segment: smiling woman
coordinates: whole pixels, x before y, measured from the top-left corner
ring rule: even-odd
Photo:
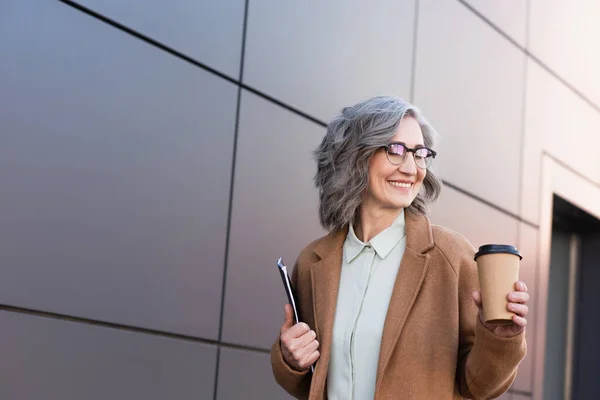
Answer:
[[[326,135],[315,153],[318,167],[315,179],[320,201],[319,214],[321,224],[331,233],[307,245],[298,258],[292,276],[304,322],[293,325],[292,309],[286,304],[285,319],[271,352],[273,372],[278,383],[293,396],[303,399],[419,399],[462,398],[485,399],[498,397],[510,387],[526,349],[524,330],[526,323],[528,293],[524,283],[515,281],[515,291],[508,295],[508,309],[516,314],[511,325],[499,326],[487,324],[481,320],[481,304],[473,246],[463,235],[432,224],[427,216],[429,204],[439,196],[442,184],[430,168],[437,154],[433,149],[435,132],[415,107],[399,98],[378,96],[346,108],[328,126]],[[308,372],[315,362],[314,374]]]
[[[341,115],[332,120],[328,126],[327,133],[316,152],[318,170],[315,180],[320,196],[320,217],[322,225],[328,229],[340,229],[352,222],[357,210],[363,201],[363,196],[372,179],[370,165],[372,161],[382,157],[372,157],[377,153],[384,154],[383,150],[387,147],[389,161],[396,163],[407,158],[398,145],[394,146],[393,142],[414,141],[414,146],[433,147],[435,131],[413,106],[398,98],[379,96],[353,106],[344,108]],[[428,175],[423,170],[420,175],[424,191],[419,195],[419,190],[411,190],[416,195],[405,206],[418,213],[427,213],[427,204],[437,199],[441,188],[441,181],[431,171]],[[436,156],[433,152],[430,161]],[[415,179],[409,178],[411,182]]]

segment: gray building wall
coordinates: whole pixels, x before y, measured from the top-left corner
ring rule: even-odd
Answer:
[[[595,71],[600,70],[600,5],[586,0],[447,0],[317,1],[289,2],[269,0],[170,1],[146,0],[1,0],[0,13],[0,399],[287,399],[271,376],[268,350],[282,323],[284,296],[274,262],[280,255],[291,266],[301,248],[324,231],[318,226],[311,154],[324,133],[324,124],[346,105],[376,94],[396,94],[416,103],[441,135],[437,168],[447,185],[431,216],[434,222],[465,233],[476,246],[489,242],[516,243],[524,255],[522,275],[533,295],[528,331],[529,353],[506,400],[540,398],[547,273],[547,199],[553,187],[582,208],[600,194],[600,79]],[[583,181],[574,191],[571,175]]]

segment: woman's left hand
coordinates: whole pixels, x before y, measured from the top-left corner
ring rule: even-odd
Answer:
[[[476,291],[472,293],[473,300],[479,309],[479,317],[483,325],[495,334],[501,337],[510,337],[521,333],[527,324],[526,317],[528,313],[528,308],[527,304],[529,297],[525,283],[521,281],[517,281],[515,284],[515,291],[508,294],[508,301],[507,309],[515,314],[512,318],[513,323],[508,325],[503,325],[489,324],[483,321],[483,316],[480,291]]]

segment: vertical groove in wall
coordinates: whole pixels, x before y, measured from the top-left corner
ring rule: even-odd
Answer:
[[[241,103],[244,66],[246,37],[249,0],[246,0],[244,8],[240,63],[238,91],[237,95],[236,118],[235,122],[231,172],[230,182],[229,205],[228,209],[226,241],[223,270],[219,325],[218,338],[219,344],[222,340],[225,298],[226,298],[226,288],[227,272],[229,249],[231,229],[231,222],[233,203],[234,184],[236,164],[238,136],[239,132]],[[220,359],[221,346],[217,346],[217,350],[215,368],[215,379],[213,393],[213,399],[217,400],[218,394]]]
[[[415,92],[416,76],[417,50],[417,42],[418,30],[419,16],[420,0],[415,0],[414,26],[413,33],[413,46],[412,53],[411,76],[411,80],[409,98],[409,100],[412,104],[414,101]]]

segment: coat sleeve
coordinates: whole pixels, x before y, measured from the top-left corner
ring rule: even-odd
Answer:
[[[500,396],[510,387],[516,376],[518,366],[526,354],[525,329],[520,333],[512,337],[504,338],[496,335],[482,324],[479,317],[477,308],[472,298],[472,292],[479,287],[476,264],[471,257],[476,252],[472,245],[465,239],[465,255],[458,270],[459,276],[459,350],[457,368],[457,377],[460,393],[464,397],[477,400],[482,399],[492,399]]]
[[[274,376],[277,383],[291,395],[298,399],[308,399],[312,376],[309,369],[302,371],[297,371],[289,366],[283,357],[280,342],[280,336],[278,335],[271,349],[271,363]],[[296,291],[298,290],[298,262],[297,262],[292,273],[291,282]]]

